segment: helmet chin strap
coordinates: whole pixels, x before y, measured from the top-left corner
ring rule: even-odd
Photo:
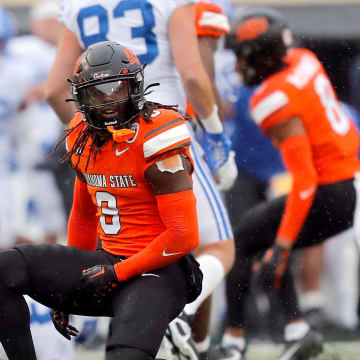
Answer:
[[[111,133],[114,141],[117,142],[123,142],[131,139],[135,136],[136,132],[135,130],[126,128],[117,130],[112,126],[107,126],[107,130]]]

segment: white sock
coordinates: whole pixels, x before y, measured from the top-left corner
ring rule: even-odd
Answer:
[[[195,345],[196,349],[199,353],[203,353],[207,351],[210,347],[210,337],[208,334],[204,340],[199,342],[195,342]]]
[[[322,309],[324,306],[324,299],[323,292],[320,290],[315,290],[313,291],[309,291],[303,292],[303,293],[300,297],[299,301],[301,310],[303,311],[307,311],[316,308]]]
[[[195,259],[199,262],[201,271],[203,272],[203,278],[202,291],[198,298],[193,302],[185,306],[184,310],[187,315],[194,315],[201,304],[213,291],[219,283],[223,280],[225,273],[223,265],[221,261],[216,257],[212,255],[204,254]]]
[[[236,345],[242,352],[245,348],[246,342],[244,337],[236,337],[231,335],[227,333],[225,333],[222,339],[222,344],[225,348],[227,346]]]
[[[286,341],[295,341],[300,339],[305,336],[310,329],[310,326],[304,321],[296,321],[285,326],[284,333],[285,342]]]

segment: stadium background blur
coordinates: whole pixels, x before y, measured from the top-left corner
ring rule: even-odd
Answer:
[[[351,105],[356,109],[360,110],[360,74],[360,28],[359,24],[360,12],[360,0],[256,0],[248,1],[235,0],[227,2],[230,7],[246,4],[271,6],[280,10],[286,17],[298,43],[313,50],[318,56],[325,67],[336,89],[340,100]],[[358,261],[355,245],[349,240],[345,245],[347,251],[341,251],[346,257],[347,269],[345,273],[346,283],[336,290],[341,294],[336,299],[332,299],[333,282],[331,264],[336,253],[337,247],[329,251],[329,255],[322,278],[322,289],[326,295],[325,309],[327,325],[321,329],[327,341],[326,353],[318,359],[350,359],[360,359],[360,350],[357,315],[358,279]],[[1,0],[0,5],[6,7],[16,17],[16,31],[17,35],[29,34],[29,9],[37,0]],[[257,345],[251,347],[247,358],[251,360],[264,359],[275,359],[281,349],[267,333],[259,335],[251,341]],[[98,339],[90,345],[91,353],[88,345],[78,345],[75,354],[75,359],[101,359],[103,355],[101,339],[101,334]],[[212,330],[215,340],[221,332],[221,320],[224,309],[222,290],[217,291],[213,316],[215,325]],[[279,192],[286,191],[288,180],[274,183],[273,192]],[[257,332],[267,325],[255,316],[254,321],[259,321],[259,326],[255,326]],[[258,299],[258,306],[266,308],[267,304],[262,303],[262,299]],[[345,314],[337,309],[346,307]],[[225,5],[225,1],[216,0],[221,5]],[[346,237],[351,241],[352,233]],[[352,301],[346,301],[345,297],[350,297]],[[331,267],[327,275],[326,267]],[[105,332],[104,327],[100,332]]]

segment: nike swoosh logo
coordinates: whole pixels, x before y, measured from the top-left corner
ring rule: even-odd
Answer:
[[[308,198],[308,197],[312,195],[316,188],[316,186],[311,186],[311,187],[305,190],[300,192],[299,195],[302,200],[304,200]]]
[[[105,269],[103,268],[101,271],[89,277],[89,278],[93,278],[103,274],[105,273]]]
[[[168,253],[167,253],[164,249],[162,254],[164,257],[177,255],[182,253],[183,252]]]
[[[121,151],[120,151],[116,149],[116,153],[115,151],[116,156],[119,156],[126,152],[128,149],[129,151],[129,147],[125,149]]]
[[[159,275],[151,273],[144,273],[140,276],[146,277],[147,276],[160,277]]]

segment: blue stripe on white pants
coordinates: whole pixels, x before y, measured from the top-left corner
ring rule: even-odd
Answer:
[[[200,239],[201,243],[208,243],[233,238],[232,230],[226,208],[225,207],[221,195],[218,190],[207,165],[200,154],[200,149],[198,150],[199,145],[193,141],[191,148],[191,154],[194,160],[195,165],[194,180],[194,192],[198,202],[197,206],[200,232]]]

